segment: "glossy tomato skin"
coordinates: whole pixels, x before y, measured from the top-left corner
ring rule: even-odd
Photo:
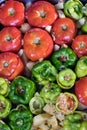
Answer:
[[[87,55],[87,35],[83,34],[84,35],[80,35],[76,36],[72,43],[72,48],[79,58],[83,56]]]
[[[44,1],[38,1],[34,3],[29,7],[27,12],[26,13],[26,18],[31,26],[40,27],[45,27],[54,23],[54,22],[58,16],[58,15],[55,8],[50,2]]]
[[[84,77],[80,79],[76,82],[75,87],[75,93],[79,101],[80,102],[85,105],[87,105],[87,77]]]
[[[5,78],[9,80],[13,80],[14,78],[22,73],[24,68],[24,65],[22,61],[18,55],[14,53],[8,52],[3,52],[5,53],[1,53],[0,56],[0,77],[1,77]]]
[[[0,6],[0,21],[2,25],[7,26],[20,26],[24,21],[24,17],[25,19],[24,13],[25,9],[23,3],[18,1],[10,0],[8,1],[7,1]]]
[[[21,41],[22,37],[20,30],[15,27],[4,27],[0,32],[0,51],[3,52],[9,51],[14,52],[18,52],[18,51],[21,47],[22,45],[22,41],[21,43],[22,39]]]
[[[24,36],[24,50],[26,55],[30,60],[35,61],[36,61],[42,58],[44,59],[46,58],[52,53],[53,49],[53,41],[50,35],[49,34],[49,33],[42,29],[38,28],[32,28],[34,29],[30,29]]]
[[[69,44],[67,45],[71,44],[72,41],[75,36],[77,31],[75,22],[71,19],[69,18],[58,18],[54,23],[52,29],[52,31],[51,32],[55,43],[60,44],[58,45]]]

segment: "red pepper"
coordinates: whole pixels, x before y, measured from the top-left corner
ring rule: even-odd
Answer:
[[[21,42],[22,44],[21,39],[21,32],[15,27],[7,27],[3,28],[0,32],[0,51],[3,52],[10,51],[17,52],[21,47],[22,46]]]
[[[24,11],[25,9],[23,3],[16,1],[10,0],[8,1],[7,1],[3,4],[0,6],[0,21],[2,25],[7,26],[20,26],[24,21]]]
[[[3,52],[5,53],[1,53],[0,56],[0,77],[1,77],[5,78],[9,80],[13,80],[16,76],[21,74],[24,68],[24,67],[23,63],[18,55],[10,52]]]

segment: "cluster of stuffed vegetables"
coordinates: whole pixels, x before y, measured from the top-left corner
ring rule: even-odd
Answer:
[[[67,114],[73,113],[77,108],[78,106],[78,100],[75,94],[70,92],[69,90],[73,89],[76,81],[78,78],[83,77],[87,75],[86,71],[87,67],[87,56],[84,56],[79,59],[77,57],[75,53],[71,48],[67,47],[63,48],[61,47],[58,51],[54,52],[51,57],[50,60],[45,60],[35,64],[32,69],[32,79],[37,85],[39,91],[39,95],[38,96],[34,96],[32,100],[30,100],[30,104],[29,105],[33,114],[38,114],[42,112],[43,110],[44,103],[47,104],[51,104],[49,103],[55,104],[56,109],[66,115]],[[43,102],[42,100],[43,98]]]
[[[47,104],[51,104],[55,105],[56,110],[62,112],[66,117],[71,114],[73,115],[78,106],[78,100],[75,94],[68,91],[69,90],[73,87],[75,83],[77,78],[83,77],[87,75],[86,71],[87,67],[87,56],[80,57],[79,61],[76,55],[72,49],[68,47],[64,48],[61,47],[58,51],[54,52],[51,57],[50,60],[44,60],[35,64],[32,69],[31,75],[31,79],[29,79],[23,76],[17,76],[14,80],[10,82],[4,78],[0,78],[0,116],[1,122],[0,127],[5,127],[9,130],[11,129],[14,130],[16,129],[19,130],[23,129],[30,130],[32,125],[33,119],[33,115],[35,115],[43,113],[43,107]],[[66,130],[69,127],[70,130],[74,130],[71,127],[72,121],[65,121],[68,119],[64,119],[64,128],[62,129]],[[75,126],[80,128],[84,126],[85,120],[82,124]],[[8,119],[8,123],[2,123],[4,118]],[[39,91],[38,92],[38,93],[35,92]],[[69,126],[66,125],[69,124]]]
[[[33,66],[32,71],[32,78],[36,83],[38,87],[39,92],[39,96],[32,97],[34,98],[30,100],[30,104],[29,105],[33,114],[39,114],[43,110],[41,106],[41,104],[43,104],[41,99],[39,98],[42,98],[45,104],[51,104],[49,103],[55,104],[56,109],[64,114],[68,114],[73,112],[74,111],[75,111],[78,106],[78,101],[77,97],[73,94],[69,92],[65,92],[62,90],[67,90],[73,87],[75,83],[76,79],[76,75],[74,71],[70,68],[74,68],[76,64],[77,60],[77,57],[73,50],[68,47],[66,48],[61,48],[57,51],[52,54],[51,60],[45,60],[38,63]],[[64,100],[66,100],[65,104],[64,101]],[[37,111],[36,108],[36,106],[37,107]],[[39,109],[40,107],[40,110],[38,110]]]
[[[0,78],[0,121],[1,119],[0,124],[0,129],[7,130],[30,130],[32,125],[33,119],[33,115],[30,110],[28,106],[30,100],[33,96],[36,90],[36,86],[34,82],[32,80],[28,79],[27,78],[22,76],[20,76],[16,77],[12,82],[10,82],[7,80],[3,78]],[[7,123],[3,122],[3,118],[4,120],[5,118]]]
[[[87,115],[83,112],[80,112],[78,111],[73,114],[70,114],[65,116],[65,119],[63,123],[64,125],[63,126],[63,130],[86,130],[87,128],[87,121],[86,117],[87,119]],[[86,118],[84,118],[85,116]]]

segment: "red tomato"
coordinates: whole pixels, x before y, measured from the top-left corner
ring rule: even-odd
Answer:
[[[87,55],[87,35],[83,35],[85,34],[76,36],[72,43],[72,48],[75,52],[79,58],[85,55]]]
[[[7,27],[3,28],[0,32],[0,51],[3,52],[9,51],[13,51],[17,52],[21,47],[22,46],[21,41],[21,32],[15,27]]]
[[[75,93],[79,101],[80,102],[85,105],[87,105],[87,77],[84,77],[80,79],[76,82],[75,87]]]
[[[5,53],[1,53],[0,56],[0,77],[3,77],[9,80],[12,80],[21,73],[22,73],[22,72],[24,68],[24,67],[23,63],[18,55],[10,52],[3,52]]]
[[[48,57],[52,52],[53,48],[53,42],[51,37],[46,31],[39,28],[32,28],[34,29],[30,29],[26,34],[25,32],[24,39],[24,50],[26,55],[30,60],[35,61],[39,60],[40,58],[44,58],[43,59]]]
[[[1,5],[0,10],[0,21],[2,25],[7,26],[18,26],[22,24],[24,20],[24,6],[21,2],[10,0],[8,1],[5,2],[5,3]]]
[[[31,26],[40,27],[46,27],[47,25],[51,25],[56,19],[58,16],[57,12],[56,12],[55,8],[51,3],[44,1],[38,1],[34,3],[28,8],[27,14],[26,12],[26,17],[28,21]]]
[[[55,42],[56,43],[60,45],[65,44],[71,44],[72,41],[76,34],[76,29],[77,31],[75,23],[72,19],[68,18],[59,18],[54,22],[52,30],[52,35]]]

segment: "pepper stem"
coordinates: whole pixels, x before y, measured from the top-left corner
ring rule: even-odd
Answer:
[[[68,25],[63,24],[62,26],[62,30],[65,31],[66,31],[68,27],[66,26]]]
[[[39,45],[40,45],[40,38],[38,37],[37,36],[34,40],[34,44]]]
[[[7,68],[9,66],[8,62],[4,62],[3,65],[4,68]]]
[[[15,10],[12,8],[9,9],[9,14],[12,15],[16,14],[15,13]]]
[[[80,42],[80,46],[81,48],[85,48],[85,42],[81,41],[83,42]]]
[[[67,60],[67,56],[63,54],[62,55],[61,54],[59,58],[61,62],[65,62]]]
[[[17,89],[19,94],[23,94],[24,90],[23,87],[19,86],[18,85],[18,89]]]
[[[41,18],[45,18],[46,14],[45,12],[40,12],[40,16]]]
[[[17,119],[16,123],[18,127],[19,126],[22,126],[24,122],[23,119]]]
[[[11,41],[11,37],[9,35],[7,36],[6,37],[6,41]]]

